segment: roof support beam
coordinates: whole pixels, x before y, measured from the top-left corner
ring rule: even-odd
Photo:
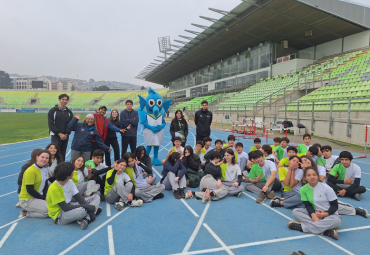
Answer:
[[[286,18],[294,21],[308,26],[325,32],[330,34],[334,35],[339,38],[342,38],[342,36],[338,34],[316,26],[296,19],[278,12],[271,10],[262,6],[260,6],[254,3],[249,1],[250,0],[240,0],[242,1],[259,7],[260,8],[275,14]]]
[[[194,35],[199,35],[202,33],[190,30],[185,30],[187,29],[183,30],[189,33],[196,34]]]
[[[194,38],[180,35],[178,36],[185,39],[192,40],[196,38]]]
[[[182,46],[181,46],[170,44],[170,46],[177,48],[182,48]]]
[[[176,40],[173,41],[184,44],[185,44],[189,43],[187,42]]]
[[[215,30],[215,29],[205,26],[193,23],[190,24],[192,25],[205,30],[208,29],[210,29]]]

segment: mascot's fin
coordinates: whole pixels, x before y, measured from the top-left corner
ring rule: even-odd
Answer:
[[[149,94],[156,94],[156,92],[150,87],[149,86],[148,93]]]
[[[142,96],[138,95],[140,102],[140,107],[143,111],[144,110],[146,105],[146,101]]]
[[[163,108],[167,114],[171,103],[173,99],[169,99],[164,102],[163,103]]]

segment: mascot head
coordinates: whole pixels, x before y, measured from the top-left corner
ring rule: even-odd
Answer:
[[[157,118],[162,111],[163,110],[168,113],[168,110],[170,106],[172,99],[166,100],[164,103],[162,96],[156,92],[151,88],[149,88],[148,93],[148,95],[146,99],[139,95],[138,96],[140,100],[140,108],[143,109],[146,107],[147,113],[153,114],[156,118]]]

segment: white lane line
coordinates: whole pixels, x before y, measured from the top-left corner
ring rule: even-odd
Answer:
[[[63,255],[67,253],[82,242],[99,230],[110,222],[124,212],[131,207],[126,207],[121,211],[116,214],[112,217],[107,220],[96,228],[82,238],[80,239],[69,247],[60,253],[59,254],[59,255]]]
[[[216,240],[224,249],[229,255],[234,255],[234,254],[219,237],[205,222],[203,225]]]
[[[9,225],[10,225],[23,219],[27,217],[23,217],[21,218],[20,218],[11,222],[8,223],[2,226],[0,226],[0,230],[1,229],[8,226]]]
[[[370,173],[362,172],[360,173],[370,175]]]
[[[10,194],[17,192],[17,190],[16,190],[12,192],[11,192],[1,195],[0,196],[1,197],[3,197]]]
[[[6,151],[17,149],[28,147],[34,146],[42,144],[46,144],[48,142],[46,141],[42,143],[39,143],[25,146],[12,148],[0,151],[1,154],[3,152]]]
[[[355,255],[355,254],[347,250],[341,246],[335,243],[327,238],[326,238],[322,236],[318,236],[323,240],[324,240],[329,243],[341,250],[346,253],[351,255]]]
[[[365,162],[356,160],[352,160],[355,162],[366,164],[370,164],[370,163]]]
[[[0,178],[1,179],[9,177],[16,175],[18,175],[18,173],[10,175],[7,176],[1,177]]]
[[[5,144],[0,145],[1,146],[6,146],[16,144],[30,142],[40,140],[46,139],[51,137],[49,136],[47,137],[35,139],[24,141],[11,143]]]
[[[113,234],[112,225],[108,225],[107,229],[108,233],[108,239],[109,251],[109,255],[115,255],[114,243]]]
[[[185,200],[181,198],[180,200],[189,210],[195,217],[199,217],[199,215],[187,204]]]
[[[66,155],[65,158],[70,154],[71,150],[71,148]]]
[[[359,230],[366,229],[370,228],[370,225],[366,226],[358,227],[346,229],[336,230],[339,232],[346,232]]]
[[[111,208],[109,203],[107,201],[106,204],[106,211],[107,217],[111,217]]]
[[[264,203],[260,203],[263,205],[273,211],[279,214],[289,220],[293,220],[293,219],[280,212],[273,208],[269,206]],[[242,193],[249,197],[253,199],[253,200],[257,200],[255,198],[244,192]]]
[[[27,161],[30,159],[26,159],[26,160],[19,161],[7,164],[3,165],[0,165],[0,167],[6,166],[18,163]]]
[[[208,202],[197,224],[194,230],[187,243],[182,252],[183,253],[184,253],[188,252],[198,233],[206,215],[211,203],[211,201],[208,201]]]
[[[1,238],[0,245],[0,250],[1,248],[4,244],[5,242],[8,238],[18,223],[14,223],[11,227],[6,233],[2,239]]]
[[[161,178],[162,178],[162,175],[158,172],[156,170],[153,166],[152,169],[152,170],[156,172],[157,175]]]

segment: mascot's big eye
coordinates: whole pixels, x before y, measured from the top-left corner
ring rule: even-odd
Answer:
[[[160,99],[157,100],[157,105],[160,106],[162,105],[162,100]]]
[[[155,101],[152,99],[150,99],[149,102],[149,104],[151,107],[155,105]]]

